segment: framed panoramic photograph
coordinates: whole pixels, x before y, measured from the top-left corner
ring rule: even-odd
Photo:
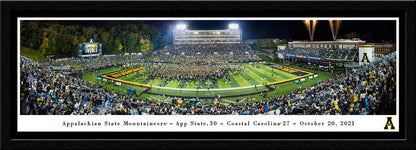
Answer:
[[[414,2],[249,2],[235,2],[78,2],[2,2],[2,78],[1,123],[2,147],[9,149],[47,148],[54,149],[60,146],[73,149],[98,148],[126,149],[131,148],[230,148],[273,149],[277,146],[283,148],[331,148],[378,149],[387,148],[414,149],[414,102],[411,98],[413,64],[412,53],[414,46]],[[328,145],[321,143],[334,142]]]

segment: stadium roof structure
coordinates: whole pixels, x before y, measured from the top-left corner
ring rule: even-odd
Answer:
[[[294,47],[313,48],[336,48],[353,49],[357,48],[360,45],[365,45],[366,43],[367,42],[362,40],[356,39],[352,40],[348,39],[338,39],[340,40],[332,41],[296,41],[288,42],[288,46],[290,47]]]
[[[241,45],[242,39],[242,30],[238,28],[238,24],[230,24],[229,29],[215,30],[192,30],[186,29],[186,25],[181,24],[181,25],[176,26],[178,27],[173,31],[173,43],[174,45],[185,44],[228,44],[235,43],[233,44],[240,43]]]

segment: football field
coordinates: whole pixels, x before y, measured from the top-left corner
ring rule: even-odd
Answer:
[[[242,71],[235,73],[228,72],[229,75],[224,79],[219,79],[216,83],[210,79],[203,81],[189,81],[171,80],[151,79],[147,79],[146,76],[137,75],[146,71],[142,70],[136,73],[131,74],[118,78],[121,80],[140,83],[150,85],[154,87],[164,87],[180,89],[216,89],[221,89],[232,88],[245,87],[257,85],[261,85],[265,83],[271,83],[284,80],[293,79],[299,76],[292,74],[260,64],[255,65],[245,64],[244,66],[246,71]]]
[[[321,72],[295,67],[284,67],[277,64],[240,64],[245,68],[244,71],[234,72],[230,72],[225,77],[215,81],[209,79],[204,81],[188,81],[152,79],[148,79],[146,73],[146,69],[140,69],[130,73],[124,74],[117,78],[111,78],[109,77],[106,81],[98,79],[99,75],[101,77],[123,71],[124,67],[117,67],[101,70],[97,72],[84,75],[85,80],[96,83],[101,83],[105,88],[118,93],[120,92],[126,94],[127,88],[135,89],[137,94],[132,96],[143,98],[148,97],[188,97],[211,98],[215,96],[227,97],[231,100],[240,99],[248,96],[260,99],[264,98],[259,96],[261,92],[267,91],[271,94],[266,97],[281,95],[284,93],[288,93],[300,87],[306,87],[314,84],[318,81],[322,81],[330,77],[326,74]],[[116,85],[117,81],[121,83],[121,85]]]

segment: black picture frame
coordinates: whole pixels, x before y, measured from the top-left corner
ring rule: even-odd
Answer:
[[[138,149],[161,148],[165,149],[174,148],[184,149],[207,148],[215,149],[219,148],[254,149],[298,148],[315,149],[327,148],[344,149],[415,149],[415,118],[414,87],[415,83],[413,78],[414,70],[415,30],[415,2],[407,1],[397,2],[385,1],[375,2],[371,1],[363,2],[358,1],[316,2],[307,1],[281,2],[266,1],[258,2],[226,2],[198,1],[192,2],[188,1],[178,2],[169,1],[157,2],[106,2],[68,1],[23,2],[1,1],[2,24],[1,41],[1,79],[1,147],[7,149],[56,149],[60,148],[73,149],[88,149],[92,148],[101,149],[107,148],[118,149]],[[17,48],[17,17],[399,17],[400,43],[399,48],[401,52],[400,59],[400,98],[404,100],[400,102],[400,132],[391,133],[379,132],[266,132],[259,133],[253,132],[223,132],[219,133],[207,132],[77,132],[17,132],[17,115],[15,109],[17,104],[16,97],[17,88],[16,81],[17,72],[16,68]]]

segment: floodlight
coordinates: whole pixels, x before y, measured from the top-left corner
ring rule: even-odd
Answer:
[[[230,24],[229,27],[231,29],[238,29],[239,28],[238,24]]]
[[[184,24],[180,24],[176,26],[177,29],[182,30],[186,29],[187,26]]]

